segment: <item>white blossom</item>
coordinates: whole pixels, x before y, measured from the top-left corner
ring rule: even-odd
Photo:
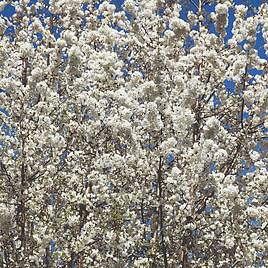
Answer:
[[[268,50],[268,4],[263,4],[251,10],[251,3],[237,4],[233,1],[194,1],[188,6],[185,1],[143,0],[127,0],[122,4],[111,1],[56,0],[44,1],[15,1],[1,1],[0,36],[0,257],[1,267],[182,267],[253,267],[266,264],[267,240],[267,110],[268,104],[267,77],[267,59],[264,55]],[[10,9],[15,15],[6,16]]]

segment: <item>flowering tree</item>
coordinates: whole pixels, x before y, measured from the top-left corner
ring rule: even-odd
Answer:
[[[165,267],[266,267],[268,263],[267,128],[268,90],[267,59],[258,54],[258,37],[268,41],[268,4],[262,4],[256,10],[227,1],[213,0],[186,1],[172,0],[126,0],[120,9],[108,1],[84,0],[62,0],[38,1],[1,1],[0,10],[13,7],[15,11],[11,18],[2,16],[0,20],[0,120],[1,124],[0,167],[0,267]],[[227,26],[231,27],[232,35],[226,33]],[[267,53],[268,44],[261,49]],[[228,18],[234,15],[234,23]]]

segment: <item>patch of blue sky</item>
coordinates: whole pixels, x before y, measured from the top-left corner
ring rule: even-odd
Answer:
[[[137,253],[138,256],[141,257],[145,257],[146,251],[144,248],[141,248]]]
[[[8,26],[5,30],[4,34],[7,35],[14,33],[15,29],[13,25],[9,25],[11,26]]]
[[[66,159],[67,159],[69,153],[67,150],[63,152],[60,156],[60,164],[63,165],[64,164]]]
[[[155,181],[153,181],[152,184],[152,191],[155,192],[156,192],[158,187],[158,183]]]
[[[215,210],[215,208],[209,204],[207,204],[204,210],[205,214],[209,215],[210,214],[214,212]]]
[[[243,46],[249,42],[247,40],[243,40],[239,42],[238,41],[238,46],[240,49],[245,51],[245,46]]]
[[[13,42],[15,37],[15,27],[12,25],[8,26],[5,30],[4,35],[6,35],[9,39],[10,42]]]
[[[17,160],[19,158],[20,154],[18,150],[13,150],[12,155],[13,160]]]
[[[44,16],[42,17],[45,18],[51,17],[52,14],[51,13],[47,7],[41,7],[43,8],[39,8],[37,11],[37,12],[39,16],[40,19],[40,16]]]
[[[71,268],[77,268],[77,264],[76,263],[77,258],[76,255],[72,261]]]
[[[113,185],[112,181],[108,181],[106,184],[110,192],[112,192],[113,188],[114,190],[114,185]]]
[[[172,153],[168,153],[166,157],[166,164],[170,166],[173,164],[174,160],[175,159],[173,154]]]
[[[111,2],[116,6],[117,10],[118,12],[118,10],[122,10],[122,5],[124,4],[124,0],[112,0]]]
[[[264,260],[258,260],[254,262],[253,267],[254,268],[265,268],[266,266]],[[257,252],[256,255],[257,257]]]
[[[216,12],[215,11],[215,4],[212,2],[206,1],[208,2],[205,2],[204,6],[204,10],[208,13]]]
[[[39,41],[43,38],[43,37],[42,33],[37,32],[35,35]]]
[[[246,198],[246,203],[247,205],[251,205],[253,201],[255,198],[253,196],[249,196],[251,197]]]
[[[126,150],[127,148],[127,144],[123,143],[119,143],[118,146],[119,149],[122,150]]]
[[[41,41],[43,39],[43,35],[42,34],[38,32],[39,33],[35,33],[34,35],[37,40],[37,41]],[[33,42],[33,47],[36,48],[38,47],[38,44],[35,42]]]
[[[266,204],[268,201],[268,194],[267,194],[261,197],[261,199],[263,204]],[[268,167],[267,168],[268,170]]]
[[[50,242],[50,251],[52,255],[56,250],[56,241],[52,239]]]
[[[69,53],[62,53],[62,59],[65,61],[67,61],[69,57],[68,54]]]
[[[54,35],[55,38],[58,39],[61,37],[61,32],[63,31],[63,27],[52,26],[52,31]]]
[[[0,107],[0,113],[4,114],[5,116],[9,116],[9,112],[4,108]]]
[[[240,160],[240,162],[242,165],[242,175],[244,176],[248,174],[248,173],[252,173],[255,172],[256,168],[253,163],[247,164],[249,163],[245,161],[247,160],[242,160],[244,159]]]
[[[245,201],[246,205],[251,206],[249,205],[253,205],[253,201],[256,201],[257,199],[257,202],[263,204],[267,203],[268,199],[268,195],[264,195],[262,196],[255,197],[253,196],[249,196],[248,199],[247,197]]]
[[[9,18],[13,15],[15,14],[15,7],[11,4],[7,4],[4,9],[0,12],[0,15],[4,15],[2,16]]]
[[[81,29],[84,30],[85,29],[87,25],[87,21],[85,17],[83,17],[80,25]]]
[[[234,9],[229,9],[228,18],[228,24],[226,30],[226,34],[224,38],[225,44],[227,44],[227,42],[231,37],[232,39],[233,34],[232,30],[235,19],[234,13]],[[261,31],[258,31],[256,37],[256,42],[255,47],[258,51],[258,53],[261,58],[268,59],[267,55],[265,54],[264,45],[265,41],[263,38]],[[242,4],[248,6],[249,4],[254,7],[259,7],[261,3],[261,0],[256,0],[247,2],[243,0],[236,0],[233,2],[237,5],[238,5]],[[218,34],[215,27],[215,24],[210,22],[209,20],[209,16],[208,16],[205,22],[209,25],[209,32],[219,36],[219,32]],[[215,12],[215,4],[213,3],[208,3],[204,5],[204,7],[205,11],[209,14],[211,14],[211,12]],[[181,12],[181,18],[183,19],[187,19],[187,13],[185,7]],[[196,4],[192,4],[191,11],[192,9],[195,13],[197,10],[196,6],[197,8],[198,4],[197,1],[192,1]],[[252,16],[255,12],[254,10],[252,13],[252,9],[249,9],[246,17]],[[243,48],[243,46],[247,41],[245,40],[240,43],[241,48]]]
[[[213,102],[214,110],[218,109],[221,105],[221,101],[219,97],[215,96],[217,95],[215,93],[213,96]]]
[[[243,120],[246,120],[250,118],[248,117],[250,117],[248,112],[243,112],[243,117],[242,115]]]
[[[50,194],[49,200],[49,204],[53,206],[56,204],[57,197],[57,193],[54,193],[54,192]]]
[[[256,68],[250,68],[252,69],[248,69],[248,73],[253,76],[260,75],[261,75],[265,72],[262,70],[260,70]]]
[[[256,170],[256,168],[253,164],[248,167],[244,167],[242,170],[242,175],[245,176],[249,173],[254,173]]]
[[[188,9],[185,5],[184,8],[183,6],[180,12],[179,17],[184,20],[188,19],[187,18]]]
[[[52,0],[42,0],[43,3],[48,6],[50,1]],[[32,2],[37,2],[39,0],[32,0]]]
[[[229,123],[225,123],[224,125],[224,129],[228,130],[229,131],[233,130],[232,129],[232,127]]]
[[[255,253],[257,257],[262,257],[266,255],[264,252],[258,251]]]
[[[28,6],[30,6],[38,2],[36,1],[38,0],[30,0],[28,4]]]
[[[151,226],[152,224],[152,220],[153,219],[149,218],[145,221],[145,225],[147,226]]]
[[[260,31],[258,33],[257,31],[256,37],[256,41],[255,46],[254,48],[258,51],[258,55],[260,58],[268,60],[268,56],[265,51],[264,47],[265,41],[263,37],[263,35],[261,31]]]
[[[98,9],[101,3],[100,1],[94,3],[94,8],[97,9]]]
[[[155,149],[156,145],[152,143],[146,143],[142,146],[145,148],[149,150],[151,150]]]
[[[6,124],[4,122],[1,126],[1,132],[2,130],[5,135],[14,137],[15,135],[15,130]]]
[[[194,258],[197,259],[207,259],[207,254],[205,252],[199,251],[195,251],[194,254]]]
[[[146,232],[145,235],[145,240],[149,241],[153,238],[153,234],[150,232]]]
[[[125,77],[129,76],[129,72],[127,68],[122,68],[121,71],[123,73],[123,77]],[[116,75],[112,78],[116,79],[117,77],[117,75]]]
[[[210,169],[210,173],[212,173],[216,172],[217,169],[215,163],[211,163],[209,169]]]
[[[89,113],[87,113],[83,115],[83,120],[86,121],[96,121],[96,117],[93,115]]]
[[[97,16],[97,19],[100,21],[104,19],[105,18],[104,15],[101,14]]]
[[[263,154],[268,153],[268,148],[267,146],[263,146],[263,141],[268,142],[268,137],[263,139],[262,138],[262,142],[260,141],[256,143],[255,150],[258,152]]]
[[[187,257],[190,259],[192,259],[194,256],[193,252],[190,250],[187,252]]]
[[[233,94],[235,93],[236,85],[234,81],[232,80],[230,80],[226,79],[225,81],[224,79],[224,84],[227,92],[228,94],[229,96],[229,94]]]
[[[251,5],[255,7],[259,7],[263,2],[263,0],[252,0],[248,1],[242,0],[234,0],[234,3],[237,5],[248,5],[249,2],[250,4]]]
[[[129,12],[125,11],[126,16],[129,21],[132,21],[133,19],[133,17]]]
[[[189,36],[185,38],[184,42],[183,47],[188,50],[194,47],[195,44],[194,41],[192,37]]]
[[[233,33],[232,31],[233,25],[235,18],[234,14],[234,10],[230,9],[229,8],[228,19],[228,24],[226,28],[226,34],[224,38],[225,45],[227,45],[228,40],[232,38],[233,37]]]
[[[250,227],[257,229],[261,228],[262,224],[261,220],[257,218],[252,218],[248,220],[248,225],[249,223]]]
[[[165,9],[163,8],[159,8],[157,12],[158,14],[158,15],[162,17],[164,15]]]
[[[192,236],[195,238],[199,237],[201,235],[201,231],[197,229],[193,229],[195,230],[192,230]]]

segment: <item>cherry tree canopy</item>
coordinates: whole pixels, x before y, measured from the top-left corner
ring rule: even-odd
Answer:
[[[261,4],[256,8],[236,4],[229,0],[126,0],[120,8],[109,1],[83,0],[17,1],[5,0],[0,3],[0,10],[10,9],[14,11],[12,17],[0,17],[0,215],[0,267],[113,267],[190,268],[205,267],[268,267],[268,214],[267,147],[268,69],[267,60],[268,44],[264,45],[260,56],[257,39],[268,41],[268,4]]]

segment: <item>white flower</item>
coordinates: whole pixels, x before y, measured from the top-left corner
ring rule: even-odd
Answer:
[[[141,72],[137,71],[135,71],[134,73],[133,71],[132,78],[133,83],[134,82],[138,82],[142,80],[143,78],[143,76]]]
[[[33,69],[31,73],[33,79],[36,80],[40,80],[38,79],[42,78],[42,69],[38,67],[37,67]]]
[[[82,58],[82,56],[83,56],[81,51],[79,47],[75,45],[73,45],[70,49],[68,55],[69,53],[69,61],[70,65],[77,65],[81,62]]]
[[[64,31],[63,36],[64,39],[68,45],[77,43],[77,37],[76,37],[74,32],[69,30],[65,30],[67,31]]]
[[[38,19],[34,19],[32,25],[34,30],[41,32],[42,32],[43,28],[41,21]]]
[[[57,169],[54,165],[48,165],[47,167],[47,171],[51,172],[52,174],[55,173],[56,173]]]
[[[4,10],[4,9],[7,4],[7,2],[6,1],[2,1],[1,3],[0,1],[0,12]]]
[[[183,133],[187,128],[191,127],[194,122],[194,116],[190,109],[186,108],[175,108],[174,113],[173,111],[172,119],[175,131],[179,133]]]
[[[160,115],[157,109],[158,109],[156,104],[152,102],[151,102],[147,104],[147,111],[144,119],[142,123],[143,127],[149,130],[154,131],[158,131],[163,127],[163,123],[161,119]]]
[[[0,204],[0,231],[4,233],[4,234],[8,234],[11,228],[12,228],[13,222],[14,212],[13,207],[6,207],[8,206],[4,204]]]
[[[268,118],[266,118],[264,122],[264,127],[267,128],[268,128]]]
[[[216,30],[223,35],[224,35],[226,26],[227,26],[228,21],[227,16],[228,18],[228,8],[227,4],[223,4],[219,3],[220,4],[217,4],[215,8],[216,16]]]
[[[257,151],[251,151],[250,154],[250,158],[255,162],[259,159],[260,155]]]
[[[133,266],[134,264],[134,267],[141,268],[146,268],[150,267],[150,263],[148,262],[148,258],[143,258],[139,257],[141,258],[135,259]]]
[[[248,207],[246,211],[249,216],[254,218],[258,216],[259,214],[259,210],[257,208],[253,207]]]
[[[204,127],[204,131],[205,137],[209,139],[213,138],[218,134],[220,127],[220,121],[215,117],[211,117],[209,118],[208,118]]]
[[[266,220],[268,220],[268,207],[266,206],[263,206],[259,207],[259,210],[262,217]]]
[[[56,43],[57,47],[61,49],[67,46],[67,44],[65,40],[60,38],[59,38]]]
[[[227,151],[223,149],[219,149],[218,152],[217,150],[214,156],[215,160],[219,162],[219,163],[223,163],[228,159],[228,155]]]
[[[132,13],[136,11],[135,2],[132,0],[125,0],[124,2],[124,6],[127,12],[128,11],[130,13]]]
[[[173,150],[176,146],[177,142],[175,138],[173,137],[170,138],[162,142],[162,145],[161,143],[160,147],[162,151],[162,152],[167,153]]]
[[[104,2],[100,4],[99,9],[100,12],[103,13],[104,16],[109,14],[110,15],[114,13],[116,9],[116,6],[112,4],[111,5],[108,1],[104,1]]]
[[[247,11],[248,9],[248,7],[244,5],[237,5],[235,6],[236,12],[235,14],[239,16],[239,17],[243,17]]]
[[[165,31],[165,36],[168,40],[173,38],[175,35],[174,31],[168,30]]]
[[[20,51],[22,55],[22,57],[27,57],[32,56],[33,52],[33,48],[32,44],[26,42],[22,42],[20,45]]]
[[[255,96],[254,97],[254,92],[251,90],[247,90],[245,91],[244,92],[244,97],[245,101],[251,104],[255,103],[254,102]]]
[[[185,35],[188,31],[189,33],[190,28],[188,23],[183,20],[179,18],[175,18],[177,17],[173,18],[172,19],[170,22],[170,26],[171,30],[172,30],[177,34],[179,35],[177,36]]]
[[[216,14],[222,14],[220,15],[224,14],[227,14],[228,12],[228,6],[226,4],[222,4],[221,3],[217,4],[215,8]]]
[[[235,241],[234,237],[229,236],[227,237],[226,238],[225,242],[228,248],[233,248],[235,244],[236,241]]]
[[[222,195],[227,199],[233,199],[238,196],[239,191],[238,187],[233,185],[229,185],[225,187],[224,187],[221,192]]]

